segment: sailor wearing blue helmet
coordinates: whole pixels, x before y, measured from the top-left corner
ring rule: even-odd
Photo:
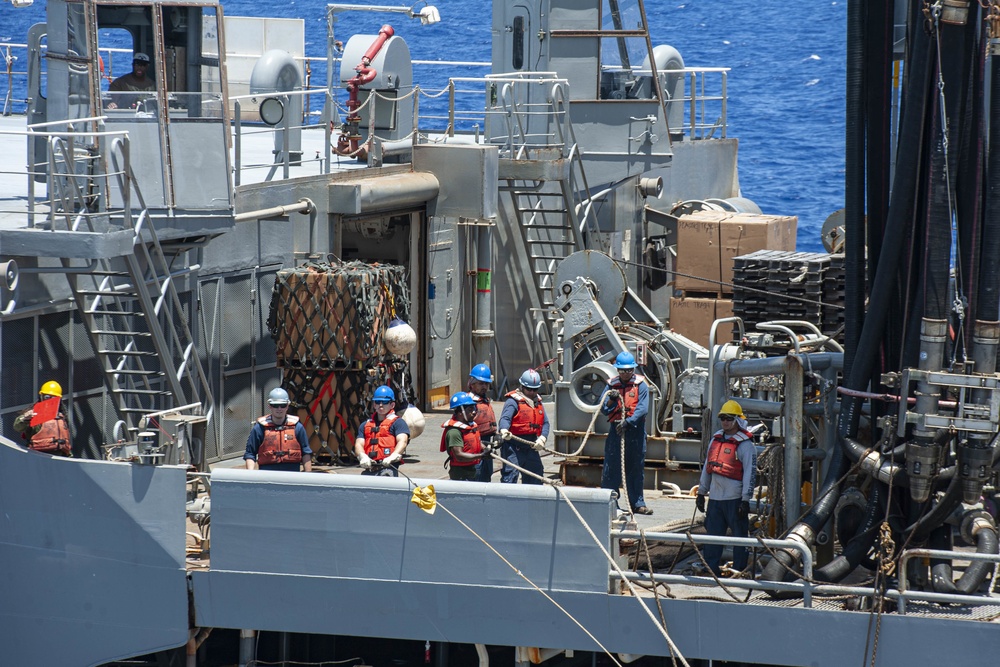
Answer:
[[[493,378],[490,368],[485,364],[477,364],[471,369],[468,387],[468,392],[475,400],[477,411],[475,421],[479,429],[479,434],[484,448],[491,448],[495,445],[499,445],[497,438],[497,420],[488,394]],[[493,460],[488,454],[483,456],[478,465],[476,480],[484,482],[490,482],[494,471]]]
[[[448,453],[449,478],[455,480],[477,481],[477,465],[485,455],[481,442],[478,427],[475,420],[477,412],[476,402],[472,395],[466,392],[457,392],[450,398],[450,406],[453,412],[452,417],[442,425],[443,430],[440,446],[441,451]]]
[[[622,463],[621,448],[623,439],[625,448],[624,465],[625,489],[631,512],[647,515],[654,513],[646,506],[643,493],[644,475],[644,464],[646,452],[646,432],[645,423],[649,402],[648,386],[644,378],[635,373],[636,361],[632,353],[624,351],[617,355],[614,363],[619,375],[609,380],[600,402],[601,412],[607,416],[609,433],[606,437],[601,487],[618,491],[622,482]]]
[[[408,442],[410,432],[406,422],[394,412],[395,394],[390,387],[384,385],[377,387],[372,398],[373,414],[362,426],[355,442],[355,453],[363,470],[362,475],[368,475],[398,477],[398,465]]]

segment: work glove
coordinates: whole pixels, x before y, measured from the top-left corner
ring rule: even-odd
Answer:
[[[397,463],[402,459],[401,454],[397,453],[393,453],[387,457],[383,460],[383,466],[389,466],[393,465]]]
[[[740,504],[737,511],[738,518],[742,521],[743,520],[747,520],[749,512],[749,501],[744,500]]]
[[[618,434],[624,434],[628,426],[627,422],[623,421],[616,422],[616,429]]]
[[[511,439],[512,435],[510,431],[506,429],[501,429],[499,432],[500,437],[503,441],[507,441]]]
[[[696,507],[699,512],[706,513],[706,497],[702,494],[698,494],[696,497]]]
[[[360,455],[359,462],[361,467],[366,470],[370,470],[372,466],[372,461],[370,457],[363,453]]]
[[[620,393],[617,389],[612,389],[608,391],[607,398],[611,401],[616,401],[620,398]]]
[[[533,445],[534,450],[540,451],[544,450],[545,446],[546,440],[545,436],[539,435]]]

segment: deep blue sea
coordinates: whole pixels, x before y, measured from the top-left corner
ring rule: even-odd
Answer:
[[[740,182],[743,196],[756,201],[764,213],[799,216],[798,250],[823,251],[819,233],[826,216],[843,206],[845,121],[844,116],[846,0],[798,0],[794,2],[765,2],[706,0],[645,0],[653,45],[670,44],[680,51],[688,67],[731,67],[729,78],[729,136],[739,137]],[[338,13],[337,38],[345,40],[353,33],[373,34],[388,21],[408,43],[413,60],[455,60],[485,62],[490,61],[492,3],[485,0],[432,0],[443,18],[439,24],[422,26],[401,16],[363,12]],[[307,55],[325,56],[325,0],[224,0],[222,9],[227,16],[273,16],[305,19]],[[29,8],[17,8],[0,0],[0,50],[5,42],[24,43],[28,26],[44,20],[45,2],[38,0]],[[458,68],[449,75],[483,75],[482,69]],[[313,71],[314,86],[325,83],[325,72]],[[7,91],[5,80],[0,85],[0,96]]]

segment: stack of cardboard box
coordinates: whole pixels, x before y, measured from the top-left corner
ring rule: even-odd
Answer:
[[[733,315],[732,290],[734,257],[765,249],[782,250],[795,250],[797,217],[711,211],[698,211],[681,217],[678,222],[675,294],[670,303],[670,325],[673,330],[703,345],[708,346],[711,326],[713,321]],[[722,334],[728,339],[728,329]]]

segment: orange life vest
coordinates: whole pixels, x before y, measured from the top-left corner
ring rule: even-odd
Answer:
[[[528,401],[520,392],[516,390],[508,393],[505,397],[514,399],[517,403],[517,411],[511,420],[510,432],[514,435],[526,439],[535,439],[542,433],[545,415],[540,398],[532,408]]]
[[[28,438],[28,448],[39,452],[50,453],[56,452],[67,457],[71,452],[71,443],[67,421],[63,415],[59,414],[55,418],[41,423],[38,432]]]
[[[629,385],[623,388],[619,377],[614,377],[608,381],[608,386],[614,390],[618,390],[621,394],[616,406],[608,415],[608,421],[613,423],[622,419],[622,405],[624,404],[626,418],[631,417],[634,413],[638,403],[639,391],[639,384],[645,380],[642,375],[634,374]]]
[[[743,480],[743,466],[737,455],[738,448],[742,443],[752,439],[752,435],[747,431],[740,429],[737,433],[731,436],[727,436],[721,431],[715,433],[709,447],[709,451],[706,464],[709,472],[715,474],[719,474],[725,477],[737,480]]]
[[[392,411],[384,419],[376,428],[374,417],[366,422],[364,428],[365,454],[374,461],[379,461],[386,458],[392,454],[396,446],[396,438],[390,431],[391,424],[399,417]]]
[[[446,443],[448,428],[455,428],[460,430],[463,442],[462,451],[471,454],[481,454],[482,448],[480,435],[477,424],[472,425],[452,419],[448,419],[442,426],[443,430],[440,446],[442,452],[448,451],[451,466],[473,466],[477,464],[479,460],[463,460],[453,455],[453,450],[458,448],[449,448]]]
[[[275,425],[269,416],[260,417],[256,422],[264,428],[264,437],[257,454],[257,463],[261,466],[285,463],[298,463],[302,461],[302,449],[295,435],[295,426],[299,421],[299,417],[288,415],[283,425]]]
[[[474,421],[478,427],[480,436],[487,437],[492,435],[497,432],[497,421],[491,403],[487,398],[470,393],[476,401],[478,411]]]

